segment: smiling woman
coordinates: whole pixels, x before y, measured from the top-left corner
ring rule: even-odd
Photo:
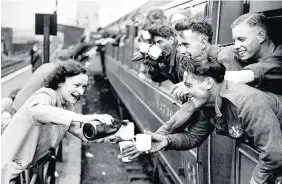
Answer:
[[[83,115],[72,112],[74,110],[73,106],[84,93],[88,80],[86,70],[80,63],[73,61],[69,61],[59,64],[54,71],[45,82],[43,87],[33,94],[14,115],[9,125],[2,134],[1,147],[2,148],[1,155],[2,162],[1,163],[1,183],[6,184],[18,176],[21,172],[47,160],[46,154],[47,155],[58,146],[67,131],[68,131],[79,138],[86,141],[83,135],[81,125],[95,120],[100,124],[102,123],[111,124],[113,118],[109,115],[99,115],[95,114],[89,115]]]
[[[73,104],[76,103],[79,98],[83,95],[88,81],[88,77],[86,71],[86,70],[83,66],[76,62],[72,61],[71,61],[59,66],[56,71],[52,73],[50,77],[44,83],[45,88],[50,88],[57,91],[59,96],[60,96],[62,103],[66,103],[68,102]]]

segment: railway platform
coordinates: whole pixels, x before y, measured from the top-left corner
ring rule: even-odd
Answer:
[[[141,184],[151,184],[152,174],[152,169],[149,165],[147,158],[141,157],[130,163],[124,163],[118,159],[119,149],[118,144],[106,144],[84,143],[79,139],[68,133],[67,133],[62,142],[62,159],[57,161],[56,161],[54,173],[56,184],[86,184],[91,183],[100,184],[98,183],[109,184],[113,183],[122,184],[132,183]],[[89,88],[82,103],[75,106],[75,112],[85,114],[96,113],[106,113],[110,114],[116,118],[119,118],[117,99],[115,97],[110,82],[99,74],[100,66],[99,61],[97,61],[97,58],[91,61],[91,67],[90,65],[91,74],[96,76],[90,78],[90,83]],[[30,65],[8,75],[1,79],[2,87],[2,98],[8,95],[15,88],[19,88],[27,83],[32,74]],[[22,178],[23,183],[29,182]],[[38,175],[36,181],[40,181],[39,176]]]

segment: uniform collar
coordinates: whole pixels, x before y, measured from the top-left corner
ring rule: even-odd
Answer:
[[[170,66],[174,66],[175,65],[175,61],[176,53],[178,45],[178,40],[175,38],[173,45],[173,46],[170,56]]]
[[[221,109],[222,107],[222,97],[223,93],[227,90],[227,81],[224,80],[222,86],[221,90],[219,92],[216,97],[215,104],[215,112],[217,117],[222,117]]]
[[[220,110],[222,106],[222,99],[219,93],[216,97],[215,104],[215,112],[217,117],[222,117],[222,114]]]

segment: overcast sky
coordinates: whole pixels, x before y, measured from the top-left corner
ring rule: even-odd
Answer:
[[[33,29],[35,20],[35,13],[54,13],[56,6],[56,0],[1,0],[1,26],[8,27],[23,29]],[[99,22],[102,27],[117,19],[127,13],[149,1],[147,0],[87,0],[83,1],[98,1],[101,3],[100,6]],[[76,6],[77,0],[58,0],[58,23],[70,25],[75,25],[76,21]]]

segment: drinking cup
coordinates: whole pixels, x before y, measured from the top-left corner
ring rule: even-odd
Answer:
[[[139,51],[142,53],[148,53],[150,46],[150,44],[144,42],[140,42],[139,45]]]
[[[135,135],[133,140],[136,146],[136,149],[143,152],[148,151],[151,149],[151,135],[145,134],[137,134],[136,137]]]
[[[162,50],[158,47],[154,45],[152,46],[151,46],[149,50],[148,55],[151,59],[156,60],[159,58],[162,53]]]
[[[122,125],[119,130],[120,138],[123,140],[132,140],[134,137],[134,123],[130,122],[128,122],[127,125]]]
[[[149,32],[147,31],[142,31],[142,35],[143,39],[147,40],[151,39],[151,36]]]

